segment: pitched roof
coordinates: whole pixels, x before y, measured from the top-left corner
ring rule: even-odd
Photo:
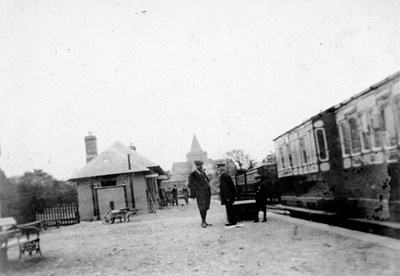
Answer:
[[[190,174],[191,172],[191,164],[188,162],[174,162],[172,166],[171,173],[172,174]]]
[[[141,172],[147,172],[152,167],[158,167],[158,165],[152,162],[135,151],[131,149],[119,141],[117,141],[114,143],[102,153],[92,160],[70,178],[70,180],[99,176],[118,174],[124,173]],[[129,170],[128,159],[128,153],[130,157],[131,168]]]

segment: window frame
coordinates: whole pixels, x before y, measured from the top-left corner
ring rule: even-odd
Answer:
[[[367,112],[368,117],[371,127],[371,145],[372,151],[378,151],[382,150],[383,146],[383,141],[380,127],[379,130],[375,130],[374,125],[374,117],[376,113],[379,117],[380,116],[376,106],[373,107],[367,110],[368,114]],[[380,141],[380,145],[376,147],[376,138],[375,134],[379,134],[378,135]]]
[[[317,157],[315,144],[316,144],[314,135],[313,128],[311,128],[306,130],[306,134],[307,150],[310,154],[309,153],[310,159],[310,163],[309,161],[308,165],[316,164],[318,161],[318,157]]]
[[[315,128],[314,133],[315,131],[316,143],[317,147],[318,159],[320,162],[325,162],[329,161],[329,153],[328,146],[327,142],[325,129],[322,127],[317,127],[319,128]],[[317,133],[318,131],[322,131],[322,137],[325,150],[325,158],[321,158],[321,151],[320,144],[319,142]]]
[[[395,108],[394,110],[395,118],[395,122],[397,130],[397,137],[399,137],[400,137],[400,95],[396,95],[393,100],[393,104]],[[397,145],[400,146],[400,139],[398,138]]]
[[[300,152],[302,163],[303,166],[307,166],[309,163],[310,158],[307,151],[306,140],[305,135],[301,137],[299,137],[299,144]],[[305,152],[305,157],[304,155]],[[302,140],[302,144],[301,142]]]
[[[350,115],[352,116],[348,116],[348,118],[346,118],[349,134],[350,142],[350,155],[353,156],[359,156],[361,153],[362,148],[361,143],[360,131],[359,124],[357,120],[357,116],[355,116],[355,114]],[[357,135],[359,146],[359,150],[356,152],[355,152],[353,147],[355,142],[357,142],[352,135],[352,133],[353,133],[356,135]],[[350,122],[352,120],[354,120],[355,124],[355,128],[356,128],[354,132],[352,130]]]
[[[364,111],[362,111],[358,113],[358,116],[360,124],[360,130],[359,128],[360,133],[361,151],[363,153],[370,153],[372,149],[372,135],[371,128],[369,124],[369,121],[368,112]],[[369,144],[369,148],[367,150],[365,146],[365,141],[366,140],[367,140]],[[364,125],[364,118],[366,122],[366,125]],[[367,132],[364,132],[364,129],[367,129]],[[365,139],[364,138],[364,134],[366,135]]]
[[[398,140],[396,128],[396,120],[392,105],[390,103],[388,100],[383,100],[385,101],[381,101],[378,105],[378,112],[380,120],[380,129],[382,145],[385,150],[388,150],[393,149],[397,147],[397,140]],[[392,138],[393,137],[389,137],[388,145],[386,142],[388,140],[386,137],[387,132],[389,132],[387,129],[388,123],[386,120],[386,108],[389,108],[389,113],[392,117],[394,132],[394,138],[396,141],[393,145],[389,142]]]
[[[342,157],[345,158],[349,157],[351,153],[351,148],[350,144],[349,131],[347,124],[347,120],[345,119],[343,119],[343,120],[339,122],[339,132],[340,136],[342,153]],[[346,153],[346,144],[347,146],[348,153]],[[344,131],[347,133],[343,133],[343,130],[344,128]],[[342,127],[343,125],[343,128]]]

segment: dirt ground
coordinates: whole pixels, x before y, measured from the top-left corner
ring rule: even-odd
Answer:
[[[207,220],[214,225],[205,229],[200,227],[200,218],[195,201],[190,200],[189,205],[169,207],[152,214],[136,215],[130,222],[105,225],[100,222],[85,222],[75,225],[47,230],[41,233],[41,244],[43,259],[36,255],[31,257],[26,256],[19,262],[17,249],[9,251],[11,268],[7,275],[142,275],[400,275],[400,252],[384,247],[301,225],[270,217],[266,223],[244,222],[241,228],[225,228],[225,208],[213,199]]]

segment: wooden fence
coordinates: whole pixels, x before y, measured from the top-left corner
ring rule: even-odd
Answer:
[[[78,208],[78,204],[74,203],[61,203],[49,208],[45,208],[42,212],[36,212],[36,220],[38,220],[46,222],[47,226],[72,225],[80,222],[79,212]]]

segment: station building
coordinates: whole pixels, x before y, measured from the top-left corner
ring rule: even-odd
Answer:
[[[85,137],[86,157],[87,164],[72,176],[69,180],[76,183],[77,187],[79,206],[79,212],[82,220],[98,220],[107,213],[107,211],[115,209],[130,208],[138,209],[142,212],[154,212],[159,208],[158,195],[159,186],[165,174],[164,170],[160,166],[141,155],[137,152],[135,147],[125,145],[121,142],[117,141],[99,155],[97,155],[97,140],[95,136],[90,133]]]

